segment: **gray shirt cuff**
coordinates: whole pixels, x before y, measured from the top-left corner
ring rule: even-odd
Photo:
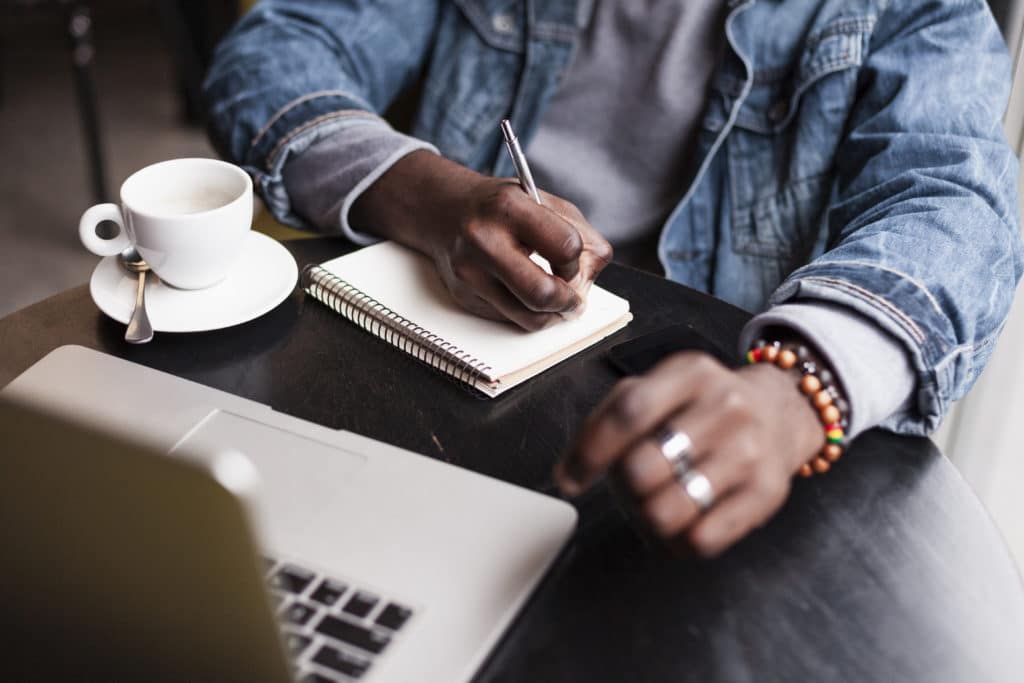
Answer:
[[[755,339],[759,338],[767,326],[783,326],[794,330],[814,346],[829,364],[844,389],[850,408],[847,436],[852,438],[861,432],[874,426],[909,403],[916,383],[912,367],[902,344],[870,321],[843,306],[819,303],[790,303],[775,307],[754,317],[744,328],[740,337],[740,352],[744,353]]]
[[[354,230],[349,223],[348,216],[352,205],[363,192],[401,158],[414,151],[421,149],[439,153],[435,147],[424,141],[399,133],[382,121],[369,120],[364,124],[346,127],[343,131],[319,140],[306,150],[290,159],[283,169],[283,179],[295,213],[325,233],[341,233],[358,245],[368,245],[380,240],[377,236]]]

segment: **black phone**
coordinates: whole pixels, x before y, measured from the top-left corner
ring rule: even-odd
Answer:
[[[708,353],[728,367],[738,367],[739,363],[735,353],[731,353],[720,344],[701,334],[688,324],[677,324],[630,340],[612,347],[609,352],[609,361],[625,375],[642,374],[654,366],[663,358],[673,353],[684,350],[696,350]]]

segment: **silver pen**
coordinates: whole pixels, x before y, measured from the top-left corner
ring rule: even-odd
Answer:
[[[516,173],[522,187],[539,205],[543,204],[525,156],[520,146],[517,138],[508,119],[503,119],[501,123],[501,130]]]

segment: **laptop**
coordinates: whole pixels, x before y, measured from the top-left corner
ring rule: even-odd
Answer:
[[[138,680],[284,681],[463,681],[470,678],[558,555],[576,526],[576,512],[568,503],[354,434],[330,429],[273,411],[270,407],[84,348],[68,346],[53,351],[1,391],[0,544],[7,558],[0,598],[5,605],[5,642],[20,643],[21,680],[52,680],[51,672],[95,672],[97,680]]]

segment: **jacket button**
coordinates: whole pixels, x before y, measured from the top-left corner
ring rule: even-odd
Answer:
[[[515,20],[513,16],[509,14],[499,14],[492,17],[492,26],[498,33],[512,33],[515,29]]]
[[[788,112],[788,104],[784,101],[779,101],[771,107],[768,113],[768,116],[771,122],[777,123],[783,120],[786,116]]]

